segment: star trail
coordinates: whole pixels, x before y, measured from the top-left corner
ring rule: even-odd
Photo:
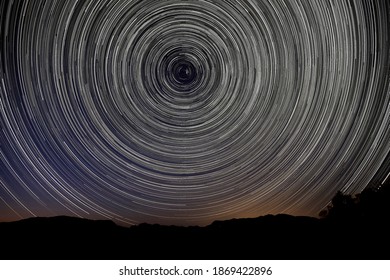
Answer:
[[[384,0],[190,0],[186,1],[166,0],[85,0],[11,0],[1,1],[0,58],[1,155],[0,168],[0,222],[36,216],[70,215],[88,218],[111,219],[123,224],[152,223],[187,225],[204,225],[216,220],[282,213],[317,216],[338,190],[353,194],[362,191],[378,173],[383,172],[383,180],[389,176],[382,168],[390,150],[390,93],[389,67],[390,3]]]

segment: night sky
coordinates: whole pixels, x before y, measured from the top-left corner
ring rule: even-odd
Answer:
[[[390,150],[390,43],[390,3],[386,0],[167,0],[46,0],[0,0],[0,221],[9,221],[36,216],[70,215],[91,219],[111,219],[120,224],[154,223],[184,225],[205,225],[217,220],[282,213],[315,216],[326,206],[338,190],[351,194],[360,192],[369,185],[376,174],[384,174],[382,180],[389,176],[384,161]]]

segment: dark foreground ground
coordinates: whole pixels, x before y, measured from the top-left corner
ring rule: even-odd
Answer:
[[[307,217],[296,217],[285,215],[267,216],[251,219],[241,219],[217,222],[205,227],[179,227],[142,224],[128,228],[118,226],[111,221],[94,221],[70,217],[34,218],[8,223],[0,223],[0,259],[104,259],[252,259],[390,259],[389,233],[388,222],[382,218],[336,219],[329,218],[319,219]]]
[[[325,260],[358,259],[369,260],[390,259],[390,181],[379,187],[366,188],[362,193],[352,196],[337,192],[329,208],[321,213],[322,219],[307,217],[297,217],[286,215],[269,215],[251,219],[240,219],[215,222],[205,227],[179,227],[142,224],[128,228],[118,226],[113,221],[94,221],[70,217],[32,218],[16,222],[0,223],[0,259],[43,259],[76,260],[89,259],[94,260],[147,259],[234,259],[270,259]]]

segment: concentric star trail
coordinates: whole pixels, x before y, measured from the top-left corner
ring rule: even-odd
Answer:
[[[390,81],[389,77],[390,4],[384,0],[190,0],[186,1],[170,0],[85,0],[11,0],[1,1],[0,68],[1,145],[0,220],[12,220],[34,216],[73,215],[88,218],[109,218],[121,223],[208,224],[214,220],[282,213],[297,215],[317,215],[339,189],[351,194],[362,191],[380,170],[390,150]]]

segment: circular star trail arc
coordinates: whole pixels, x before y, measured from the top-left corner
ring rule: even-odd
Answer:
[[[7,220],[39,215],[75,215],[88,218],[110,218],[122,223],[156,222],[164,224],[207,224],[213,220],[281,213],[300,215],[316,215],[340,189],[349,193],[362,191],[381,167],[390,149],[389,38],[389,5],[387,1],[289,1],[275,0],[179,1],[135,0],[91,1],[61,0],[43,1],[1,1],[1,100],[1,150],[0,219]]]

